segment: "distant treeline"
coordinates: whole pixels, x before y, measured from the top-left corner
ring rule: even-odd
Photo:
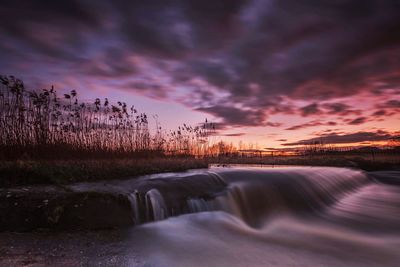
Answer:
[[[336,146],[325,144],[321,142],[317,143],[309,144],[297,149],[296,153],[300,155],[346,155],[369,154],[400,154],[400,137],[396,136],[389,140],[385,146],[378,147],[376,146],[364,146],[360,147],[350,146]]]
[[[27,158],[72,158],[87,157],[98,158],[136,156],[141,157],[157,155],[207,155],[210,150],[210,138],[215,132],[215,125],[207,121],[196,126],[190,126],[185,124],[174,131],[167,132],[163,130],[158,121],[156,115],[152,118],[155,122],[155,131],[149,131],[149,117],[144,113],[138,112],[136,108],[124,102],[110,103],[107,98],[103,100],[97,98],[91,103],[79,101],[77,91],[73,90],[60,96],[53,87],[40,90],[27,90],[22,81],[12,76],[0,76],[0,157],[4,159]]]

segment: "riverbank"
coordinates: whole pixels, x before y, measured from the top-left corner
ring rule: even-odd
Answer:
[[[93,181],[89,182],[52,185],[29,185],[10,188],[0,188],[0,231],[17,231],[22,232],[42,229],[65,230],[98,229],[127,227],[182,214],[190,212],[190,199],[210,199],[225,189],[226,185],[218,176],[210,174],[206,170],[193,171],[165,174],[158,174],[129,179]]]
[[[390,170],[395,170],[400,168],[400,155],[377,155],[373,157],[370,155],[346,156],[338,155],[315,155],[313,156],[287,156],[273,157],[269,156],[261,157],[212,157],[199,159],[192,157],[157,157],[130,159],[78,160],[45,160],[41,161],[33,160],[0,161],[0,188],[7,188],[19,186],[44,184],[51,185],[58,185],[62,186],[71,183],[134,178],[139,176],[158,173],[173,172],[179,172],[191,169],[207,168],[211,164],[223,165],[232,164],[282,165],[311,166],[325,166],[354,168],[367,171]]]
[[[0,161],[0,188],[6,188],[19,186],[45,184],[54,185],[62,185],[79,182],[90,182],[104,180],[127,179],[149,174],[171,172],[179,172],[191,169],[208,168],[208,161],[191,157],[160,157],[158,158],[126,159],[83,160],[53,160],[39,161],[29,160],[7,161]]]

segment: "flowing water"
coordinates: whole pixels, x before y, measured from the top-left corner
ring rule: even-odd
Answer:
[[[342,168],[314,167],[283,167],[275,168],[247,167],[214,168],[178,176],[188,182],[177,191],[164,186],[155,186],[148,190],[144,196],[135,191],[129,192],[135,224],[151,220],[155,221],[124,230],[115,230],[120,239],[110,247],[103,244],[97,249],[102,251],[102,258],[96,257],[96,244],[87,257],[86,263],[96,265],[106,262],[105,265],[126,266],[400,266],[400,172],[365,173],[361,171]],[[177,175],[160,175],[145,178],[155,185],[176,181]],[[219,188],[206,195],[193,193],[203,181]],[[114,262],[107,262],[107,251],[116,258]],[[191,196],[177,197],[181,191],[192,192]],[[74,238],[87,240],[92,238],[80,235]],[[63,264],[62,260],[54,263]]]

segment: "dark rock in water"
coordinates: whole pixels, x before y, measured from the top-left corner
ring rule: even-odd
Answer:
[[[119,194],[119,195],[114,194],[90,192],[91,193],[72,193],[72,198],[62,209],[61,215],[59,215],[57,210],[60,206],[56,207],[53,211],[52,218],[54,218],[53,223],[57,224],[57,226],[62,228],[74,226],[87,229],[93,228],[94,229],[115,227],[131,225],[132,223],[132,212],[130,202],[126,195]]]
[[[0,218],[0,229],[8,231],[27,231],[42,228],[71,229],[94,229],[125,226],[132,224],[132,214],[130,202],[126,196],[109,193],[85,192],[69,192],[59,188],[53,187],[32,187],[25,190],[20,189],[4,190],[0,192],[0,212],[2,215]]]

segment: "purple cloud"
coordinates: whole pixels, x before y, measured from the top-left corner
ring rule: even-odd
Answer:
[[[255,126],[268,125],[267,118],[270,114],[286,114],[299,113],[304,116],[335,115],[361,115],[361,111],[353,109],[346,104],[338,103],[338,98],[354,96],[364,92],[386,97],[384,108],[399,108],[398,100],[389,100],[389,95],[400,91],[400,80],[398,76],[400,62],[396,59],[400,51],[400,6],[396,0],[345,1],[287,0],[258,1],[254,0],[218,0],[211,2],[196,0],[173,0],[167,4],[160,0],[138,1],[120,1],[100,0],[95,2],[58,0],[60,1],[9,1],[0,7],[0,50],[2,57],[1,74],[13,74],[24,79],[28,83],[71,82],[79,85],[81,80],[106,87],[113,80],[112,86],[122,89],[134,88],[132,92],[143,93],[149,97],[166,98],[179,102],[194,110],[212,114],[225,123],[237,126]],[[360,117],[348,123],[357,125],[367,121]],[[291,104],[298,100],[302,101],[303,107]]]
[[[214,107],[200,108],[196,109],[203,112],[208,113],[217,117],[224,118],[223,123],[227,126],[236,126],[240,125],[253,126],[258,126],[263,125],[266,119],[266,116],[264,112],[259,110],[245,110],[237,108],[226,106],[212,106]]]
[[[351,120],[347,123],[350,125],[357,125],[365,123],[367,120],[367,118],[365,117],[358,117],[358,118]]]
[[[322,113],[321,112],[318,107],[318,104],[316,103],[312,103],[312,104],[305,106],[300,109],[302,117],[303,116],[315,115],[320,113]]]
[[[385,131],[379,131],[375,132],[360,132],[347,134],[343,134],[333,133],[320,135],[319,137],[301,140],[296,142],[285,143],[281,145],[288,146],[292,146],[312,144],[316,142],[321,142],[325,144],[342,144],[362,142],[383,141],[387,141],[393,138],[395,135]]]
[[[337,125],[337,123],[332,121],[328,122],[324,122],[316,120],[313,121],[301,124],[295,125],[285,129],[286,130],[291,130],[289,131],[297,130],[305,128],[320,126],[333,126]]]

